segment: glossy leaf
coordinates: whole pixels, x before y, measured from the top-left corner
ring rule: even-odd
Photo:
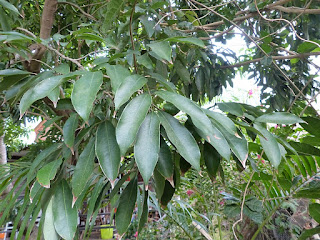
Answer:
[[[302,240],[311,239],[309,238],[315,235],[320,233],[320,226],[317,226],[317,227],[310,229],[304,230],[300,236],[299,236],[298,240]]]
[[[171,62],[171,60],[172,50],[170,44],[166,41],[159,41],[161,42],[156,42],[146,45],[148,46],[152,49],[151,50],[161,58],[169,62]]]
[[[215,124],[219,124],[228,132],[233,135],[234,135],[237,133],[237,129],[235,125],[232,120],[223,114],[216,112],[211,111],[206,109],[203,109],[203,110],[207,115]]]
[[[59,75],[60,76],[56,76],[48,78],[44,80],[39,83],[34,87],[29,89],[23,96],[21,99],[19,109],[20,107],[20,116],[22,116],[32,103],[47,96],[58,86],[63,83],[64,79],[63,76]]]
[[[115,219],[116,223],[116,227],[120,235],[121,235],[126,232],[131,221],[131,219],[135,206],[137,195],[137,178],[133,178],[129,183],[123,191],[120,197],[119,203],[116,214]]]
[[[229,103],[219,103],[217,104],[220,110],[224,112],[228,112],[236,116],[243,116],[243,111],[240,104],[231,102],[227,102]]]
[[[153,177],[155,190],[157,198],[160,199],[163,193],[165,185],[165,179],[156,168],[154,171],[154,173]]]
[[[145,184],[147,185],[159,158],[160,144],[160,122],[156,113],[149,113],[144,120],[140,127],[134,147],[134,156],[139,170],[143,178]]]
[[[125,78],[124,82],[120,85],[115,95],[114,101],[116,110],[129,100],[133,93],[140,89],[141,88],[147,83],[147,79],[139,75],[132,75]]]
[[[144,199],[142,207],[142,211],[139,221],[138,229],[138,233],[140,233],[146,223],[147,223],[148,219],[148,214],[149,210],[148,203],[148,191],[145,191],[144,194]]]
[[[167,135],[169,139],[177,149],[181,156],[187,160],[196,170],[200,171],[200,151],[198,146],[195,140],[190,132],[182,125],[181,125],[179,121],[170,115],[164,112],[159,112],[159,116],[161,123],[164,127],[166,131]]]
[[[76,113],[72,113],[69,118],[64,125],[63,130],[63,135],[65,144],[73,151],[73,149],[75,138],[75,132],[78,126],[78,116]]]
[[[264,138],[260,137],[260,142],[268,158],[272,165],[276,168],[278,167],[281,161],[281,155],[280,151],[279,146],[275,138],[272,134],[260,125],[258,124],[254,124],[254,127],[264,135]]]
[[[37,179],[41,186],[45,187],[46,188],[50,188],[50,180],[52,180],[54,179],[58,169],[60,166],[62,162],[62,159],[60,158],[47,164],[40,169],[37,174]]]
[[[53,204],[53,198],[51,198],[46,209],[45,216],[44,224],[43,229],[43,235],[45,240],[59,240],[60,238],[56,231],[54,227],[54,220],[53,213],[54,211],[52,206]]]
[[[95,152],[94,149],[94,139],[92,138],[86,146],[80,155],[75,168],[71,183],[72,188],[72,192],[75,199],[79,197],[86,185],[93,171],[94,167]]]
[[[151,96],[147,94],[143,94],[136,97],[132,100],[129,103],[125,108],[122,113],[116,128],[116,138],[119,145],[120,149],[121,156],[124,156],[129,147],[131,146],[136,138],[136,136],[141,124],[145,118],[146,115],[150,107],[151,103]]]
[[[289,113],[285,112],[276,112],[272,113],[264,114],[255,119],[255,122],[271,123],[284,124],[291,124],[300,123],[304,123],[304,121],[300,118],[299,117]]]
[[[96,136],[96,144],[95,151],[101,168],[105,176],[111,181],[115,180],[118,175],[119,168],[120,164],[120,150],[116,138],[115,131],[114,127],[110,121],[105,121],[99,125]]]
[[[86,122],[88,121],[91,110],[92,110],[94,101],[99,90],[103,80],[103,76],[101,72],[100,71],[98,72],[89,72],[84,75],[78,80],[75,82],[72,93],[71,98],[72,103],[74,107],[77,112]]]
[[[60,93],[60,89],[59,86],[57,87],[51,91],[48,95],[48,98],[52,101],[55,108],[56,108],[58,100],[59,100]]]
[[[163,176],[166,178],[171,178],[173,175],[174,170],[174,166],[171,152],[169,147],[162,137],[160,141],[160,146],[159,159],[156,167],[157,169],[161,174]]]
[[[53,213],[55,230],[63,239],[67,240],[71,240],[74,238],[77,227],[77,220],[78,216],[77,209],[72,207],[72,199],[73,199],[71,191],[68,184],[66,180],[62,180],[55,190],[53,201],[53,209],[54,209]]]
[[[131,75],[131,74],[128,69],[121,65],[107,65],[106,67],[107,73],[109,76],[111,80],[111,84],[113,92],[116,93],[119,87],[124,81],[127,77]]]

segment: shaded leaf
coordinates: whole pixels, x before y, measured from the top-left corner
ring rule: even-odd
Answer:
[[[178,42],[190,44],[196,45],[200,47],[204,48],[205,46],[202,40],[197,38],[187,37],[173,37],[165,39],[171,42]]]
[[[95,156],[94,145],[94,139],[92,138],[86,146],[80,155],[76,165],[75,168],[71,183],[72,189],[72,191],[74,198],[78,198],[84,189],[93,171],[94,167],[94,160]]]
[[[68,184],[66,180],[62,180],[56,189],[53,200],[53,209],[54,209],[53,213],[55,230],[63,239],[67,240],[71,240],[74,238],[77,227],[77,220],[78,216],[77,209],[72,207],[72,194]]]
[[[53,198],[51,198],[49,202],[45,213],[45,217],[43,229],[43,235],[45,240],[59,240],[60,238],[56,231],[54,227],[54,220],[53,213],[54,211],[52,206],[53,204]]]
[[[116,214],[115,219],[116,223],[116,227],[120,235],[121,235],[126,232],[131,221],[131,219],[135,206],[137,195],[137,178],[133,178],[129,183],[123,191],[120,197],[119,203]]]
[[[169,147],[166,143],[162,137],[161,136],[160,145],[159,159],[156,167],[157,169],[161,174],[163,176],[166,178],[169,178],[173,176],[174,168],[174,166],[171,152]]]
[[[5,0],[0,0],[0,5],[1,5],[5,8],[19,15],[20,14],[17,8],[12,4]]]
[[[120,163],[120,150],[116,138],[115,131],[114,127],[110,121],[105,121],[99,125],[96,136],[96,147],[95,149],[97,157],[99,161],[100,166],[103,172],[108,179],[112,181],[115,180],[118,174]]]
[[[160,111],[158,112],[161,123],[165,129],[169,139],[177,149],[181,156],[187,160],[196,170],[200,171],[200,151],[198,146],[195,140],[189,131],[182,125],[181,125],[179,121],[167,113]]]
[[[78,124],[78,116],[76,113],[72,113],[69,118],[64,125],[63,130],[63,135],[65,144],[70,148],[73,149],[75,138],[75,132],[77,128]]]
[[[309,213],[313,219],[317,221],[319,224],[320,220],[320,204],[316,203],[313,203],[309,205]]]

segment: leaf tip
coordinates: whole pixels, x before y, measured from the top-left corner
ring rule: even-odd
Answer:
[[[73,194],[72,207],[73,208],[74,207],[76,200],[77,202],[77,196],[76,198]]]

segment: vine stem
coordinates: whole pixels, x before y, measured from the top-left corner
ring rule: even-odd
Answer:
[[[236,240],[238,240],[237,235],[236,237],[235,229],[236,225],[242,221],[243,219],[243,212],[245,200],[248,188],[253,176],[255,172],[253,171],[251,175],[250,176],[249,181],[248,181],[246,186],[245,189],[242,202],[241,206],[240,219],[235,222],[232,227],[233,233],[234,236]]]

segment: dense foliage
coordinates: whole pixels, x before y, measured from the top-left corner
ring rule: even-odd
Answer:
[[[35,1],[13,0],[0,0],[0,116],[13,121],[38,115],[45,121],[45,141],[34,145],[27,156],[13,164],[1,166],[0,194],[13,182],[12,190],[3,196],[0,206],[0,226],[10,219],[13,223],[13,232],[18,229],[20,238],[29,238],[32,232],[38,232],[38,239],[64,239],[85,238],[89,235],[101,206],[109,203],[116,209],[115,220],[117,232],[122,236],[127,232],[136,205],[136,232],[140,233],[147,221],[149,208],[156,209],[160,215],[164,214],[183,231],[178,238],[208,238],[228,233],[229,238],[255,239],[271,232],[264,229],[274,221],[282,222],[279,215],[293,199],[306,198],[314,202],[319,196],[318,174],[320,161],[320,142],[318,113],[312,105],[318,95],[319,84],[309,67],[320,68],[308,58],[320,54],[319,33],[320,10],[317,1],[214,1],[176,0],[172,1],[150,0],[71,1],[43,0]],[[245,73],[262,87],[261,106],[257,107],[235,102],[213,103],[214,97],[219,96],[228,84],[232,86],[236,72]],[[241,56],[214,42],[226,43],[235,34],[240,34],[248,43],[245,55]],[[171,201],[175,193],[182,195],[189,188],[193,188],[187,195],[197,194],[200,206],[195,207],[178,198]],[[294,234],[303,239],[320,231],[318,227],[304,231],[299,228]],[[313,203],[309,205],[311,217],[320,222],[320,205]],[[78,211],[87,215],[84,232],[78,228]],[[33,227],[40,211],[42,212],[38,231]],[[229,226],[222,229],[223,216],[229,216]],[[195,186],[189,187],[186,178],[193,179]]]

